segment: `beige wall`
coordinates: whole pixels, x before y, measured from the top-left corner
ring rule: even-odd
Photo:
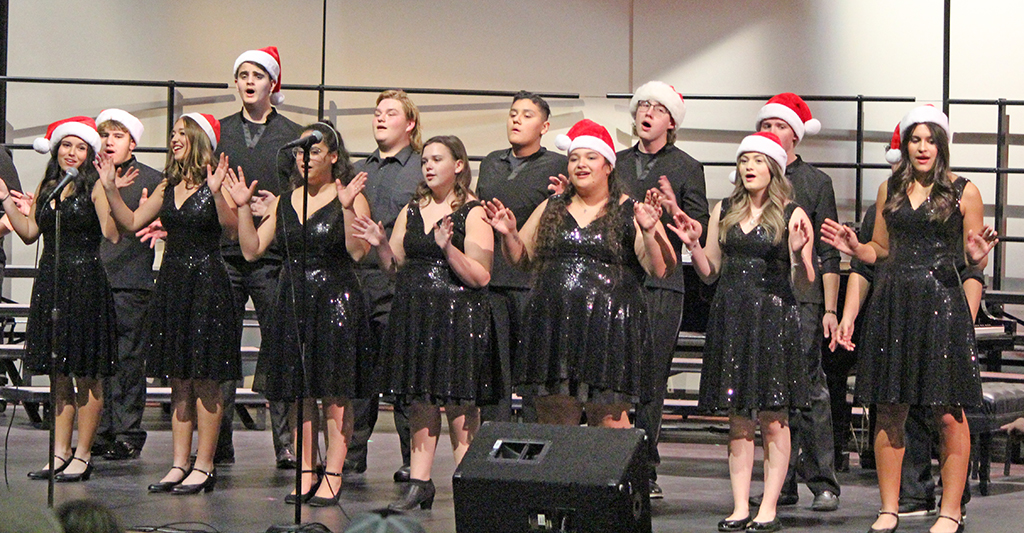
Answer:
[[[582,101],[554,101],[553,133],[562,132],[582,116],[608,125],[620,148],[631,144],[627,101],[604,99],[606,92],[625,92],[650,79],[661,79],[690,94],[769,94],[778,93],[912,96],[927,104],[941,101],[942,3],[935,0],[791,0],[787,2],[678,0],[393,1],[389,3],[330,0],[327,10],[327,84],[579,92]],[[281,49],[285,83],[319,83],[320,73],[321,1],[99,1],[10,0],[9,75],[230,82],[233,59],[244,49],[275,45]],[[1016,44],[1014,22],[1024,18],[1024,4],[1007,1],[953,2],[952,96],[962,98],[1024,98],[1023,53]],[[9,84],[8,142],[29,143],[53,120],[79,114],[95,115],[104,107],[119,106],[138,113],[147,125],[146,145],[163,146],[165,142],[165,90]],[[424,134],[457,133],[473,155],[505,147],[504,118],[508,103],[504,98],[415,96],[424,110]],[[742,134],[750,129],[760,102],[711,102],[691,99],[680,146],[705,162],[730,160]],[[854,105],[814,103],[812,109],[825,126],[822,135],[808,140],[800,150],[808,161],[853,161]],[[330,93],[327,104],[338,110],[338,125],[351,151],[371,151],[374,146],[368,123],[375,95],[364,93]],[[224,116],[238,109],[234,90],[180,90],[182,109]],[[957,106],[950,115],[958,132],[992,132],[995,124],[995,109]],[[868,104],[865,120],[874,137],[883,138],[910,106],[906,104]],[[289,90],[281,111],[302,124],[315,119],[316,95]],[[955,165],[993,166],[994,148],[957,143],[953,152]],[[843,218],[852,219],[853,171],[832,171]],[[15,154],[24,184],[36,186],[46,158],[28,151]],[[725,167],[707,167],[709,197],[719,198],[728,193]],[[32,263],[35,250],[16,242],[12,264]],[[992,176],[972,175],[989,204],[994,199]],[[887,174],[869,170],[865,188],[868,198]],[[873,144],[865,150],[868,162],[882,163],[882,148]],[[1024,204],[1024,186],[1012,187],[1012,204]],[[160,168],[163,156],[144,154],[139,159]],[[1021,147],[1011,151],[1011,166],[1021,167]],[[1024,223],[1014,221],[1010,232],[1024,235]],[[1011,125],[1024,120],[1024,110],[1016,108]],[[544,143],[553,148],[553,134]]]

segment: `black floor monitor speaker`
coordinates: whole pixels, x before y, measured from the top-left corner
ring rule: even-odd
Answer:
[[[651,533],[651,523],[645,436],[643,430],[503,423],[484,423],[453,476],[453,486],[456,529],[457,533],[514,533],[539,531],[572,533]]]

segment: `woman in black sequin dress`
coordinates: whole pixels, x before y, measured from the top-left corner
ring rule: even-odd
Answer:
[[[857,395],[863,404],[876,404],[875,454],[882,507],[871,531],[894,531],[898,523],[899,490],[904,449],[904,427],[909,405],[932,405],[940,429],[940,460],[943,491],[938,518],[931,532],[962,531],[961,499],[969,464],[970,434],[963,407],[980,405],[982,397],[974,329],[957,264],[965,262],[982,270],[997,239],[994,231],[983,224],[983,202],[977,186],[950,172],[949,153],[950,133],[947,116],[932,106],[923,106],[910,111],[900,123],[902,160],[891,178],[879,187],[873,237],[867,244],[860,244],[853,230],[828,220],[821,230],[825,241],[866,263],[877,265],[872,299],[867,308],[859,348]],[[844,315],[841,342],[850,347],[855,315]]]
[[[614,175],[615,155],[607,129],[585,118],[555,142],[569,153],[569,179],[565,191],[542,202],[518,232],[514,214],[497,200],[488,202],[488,220],[502,236],[502,249],[511,264],[536,270],[533,287],[524,309],[522,338],[513,375],[519,394],[535,398],[539,422],[577,426],[585,409],[589,424],[613,427],[630,427],[627,411],[640,395],[643,354],[651,349],[650,327],[643,285],[645,272],[663,278],[675,266],[675,258],[654,207],[631,200]]]
[[[56,414],[55,420],[54,481],[86,481],[91,473],[91,447],[103,406],[102,377],[113,374],[116,351],[116,323],[112,297],[99,256],[99,247],[103,237],[116,242],[119,235],[99,185],[94,160],[101,141],[91,118],[77,117],[51,126],[48,147],[51,157],[28,217],[19,211],[5,184],[0,180],[0,196],[15,232],[29,245],[43,234],[44,246],[33,288],[27,328],[25,365],[35,373],[50,374],[51,350],[56,353],[57,366],[53,386]],[[69,169],[77,169],[79,175],[60,192],[61,233],[59,264],[55,266],[56,211],[50,197],[57,184]],[[48,467],[28,474],[32,479],[48,479],[51,473]],[[79,433],[77,449],[72,455],[72,437],[77,415]],[[56,306],[60,314],[55,325],[51,313]]]
[[[336,503],[342,482],[341,474],[353,428],[350,398],[366,398],[372,391],[374,348],[370,342],[368,317],[354,265],[370,250],[367,241],[355,237],[352,227],[356,215],[369,216],[369,203],[361,193],[367,174],[354,175],[349,154],[332,124],[320,121],[305,128],[303,138],[319,131],[324,139],[310,148],[306,223],[300,222],[303,205],[303,151],[297,148],[291,190],[274,200],[257,231],[248,206],[257,182],[246,188],[244,175],[229,172],[226,184],[239,211],[239,242],[246,260],[260,259],[273,242],[284,252],[284,267],[281,272],[273,322],[268,325],[268,336],[263,338],[253,388],[264,393],[270,401],[304,401],[301,499],[317,507]],[[313,479],[317,440],[314,422],[320,420],[317,399],[322,401],[327,447],[323,483]],[[304,232],[308,254],[303,255]],[[300,345],[300,338],[305,341],[305,352]],[[294,503],[294,493],[285,500]]]
[[[431,508],[434,494],[431,471],[441,423],[440,406],[445,407],[456,466],[460,462],[480,424],[479,404],[496,401],[494,380],[501,378],[492,371],[494,360],[491,333],[491,313],[485,288],[489,281],[494,236],[484,217],[484,209],[468,189],[472,178],[465,146],[456,136],[438,136],[425,142],[422,157],[423,180],[411,202],[399,213],[389,244],[382,224],[373,222],[367,217],[359,217],[356,223],[357,235],[376,247],[382,264],[389,272],[397,271],[396,288],[388,329],[384,336],[379,368],[385,393],[394,395],[408,414],[411,433],[410,485],[404,497],[389,506],[393,509]]]
[[[711,210],[706,247],[700,246],[701,225],[681,212],[675,216],[676,226],[671,226],[691,252],[693,264],[700,278],[707,283],[720,280],[709,313],[699,404],[703,411],[728,414],[730,423],[729,464],[734,508],[732,514],[718,524],[719,531],[775,531],[782,528],[776,516],[776,505],[788,468],[790,449],[789,409],[808,407],[808,375],[801,354],[799,311],[792,284],[813,284],[813,231],[807,214],[792,201],[792,187],[783,172],[788,157],[775,134],[762,132],[745,137],[737,151],[736,186],[731,194]],[[749,494],[754,458],[756,423],[760,422],[764,444],[764,496],[756,517],[750,517]]]
[[[177,120],[172,130],[165,179],[134,213],[125,205],[110,175],[101,176],[117,224],[135,232],[159,217],[167,233],[165,250],[155,289],[144,318],[147,375],[170,379],[172,400],[173,466],[160,482],[150,485],[149,491],[187,494],[212,490],[216,481],[213,457],[223,410],[219,381],[241,379],[241,363],[235,313],[229,279],[220,254],[220,241],[223,230],[233,234],[237,225],[237,215],[227,193],[220,189],[228,169],[228,160],[223,154],[213,170],[213,151],[218,140],[219,123],[211,115],[188,113]],[[199,431],[194,467],[189,471],[193,427]]]

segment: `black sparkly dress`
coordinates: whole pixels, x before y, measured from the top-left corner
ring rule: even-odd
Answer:
[[[759,225],[745,234],[737,223],[727,233],[726,242],[721,244],[722,266],[716,291],[710,307],[700,384],[699,406],[702,411],[713,413],[735,412],[746,416],[752,411],[808,407],[809,376],[802,357],[799,310],[791,284],[791,265],[787,230],[777,245],[765,228]],[[784,213],[787,224],[797,206],[791,202],[786,207]],[[730,206],[728,199],[722,201],[721,213],[726,213]]]
[[[864,330],[858,350],[857,396],[862,403],[975,406],[982,404],[981,385],[973,325],[957,265],[963,262],[963,218],[958,202],[946,221],[938,222],[929,219],[930,204],[927,200],[915,210],[906,202],[895,211],[883,213],[889,235],[889,257],[877,263],[872,296],[866,310]],[[962,177],[953,182],[954,192],[959,199],[968,181]],[[888,187],[890,197],[894,192],[891,178]]]
[[[633,200],[629,199],[621,207],[618,223],[620,237],[616,243],[609,242],[598,219],[581,228],[564,205],[549,202],[547,208],[564,210],[552,247],[538,251],[539,267],[535,275],[533,288],[524,309],[522,335],[513,375],[517,390],[523,396],[561,394],[570,395],[583,402],[608,403],[637,401],[642,390],[643,355],[651,349],[650,325],[643,285],[645,273],[635,254],[634,243],[636,232],[633,220]]]
[[[174,189],[169,185],[164,192],[160,218],[167,233],[165,250],[156,285],[143,323],[147,334],[146,368],[148,376],[187,379],[229,380],[241,378],[240,339],[230,283],[220,252],[221,226],[219,222],[213,192],[204,184],[177,209],[174,202]]]
[[[447,403],[468,404],[488,404],[496,401],[496,381],[501,376],[492,368],[497,362],[493,352],[490,308],[487,290],[466,287],[448,264],[443,251],[436,244],[432,229],[426,233],[419,205],[414,201],[405,207],[407,219],[406,231],[403,243],[406,259],[398,272],[389,323],[382,345],[380,370],[384,392],[395,395],[403,404],[414,401],[440,405]],[[464,252],[467,214],[481,203],[471,200],[459,207],[451,216],[454,228],[452,245]]]
[[[268,326],[268,335],[262,342],[253,389],[262,391],[270,401],[294,400],[300,391],[297,380],[304,376],[305,386],[300,389],[304,398],[366,398],[373,390],[366,386],[373,381],[375,348],[372,344],[367,314],[360,284],[354,270],[355,263],[346,249],[344,210],[337,198],[308,216],[307,251],[304,287],[302,283],[302,245],[304,228],[290,200],[290,193],[281,196],[277,205],[276,244],[285,256],[273,313],[274,319]],[[306,345],[305,359],[301,363],[297,319],[303,316]],[[304,305],[296,305],[304,291],[306,296]]]
[[[91,196],[91,188],[76,182],[77,191],[60,203],[61,222],[60,262],[55,276],[54,244],[56,225],[56,212],[49,203],[37,204],[36,218],[44,243],[37,276],[34,281],[26,334],[26,367],[37,373],[48,373],[50,368],[50,350],[53,327],[51,313],[55,300],[60,313],[56,334],[57,373],[79,377],[112,376],[117,352],[116,319],[112,295],[99,255],[102,231]],[[58,282],[55,292],[54,279]]]

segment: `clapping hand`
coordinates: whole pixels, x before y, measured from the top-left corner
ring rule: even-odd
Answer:
[[[555,176],[550,176],[549,181],[548,190],[554,195],[562,194],[568,186],[569,182],[568,178],[562,174]]]
[[[658,219],[660,219],[664,211],[663,208],[663,204],[664,198],[661,192],[656,189],[649,189],[645,194],[644,203],[653,207],[656,209]]]
[[[206,182],[212,193],[219,194],[229,168],[229,160],[227,154],[221,153],[216,169],[214,169],[211,165],[207,164],[207,177]],[[241,169],[238,170],[241,174]]]
[[[660,209],[647,203],[634,202],[633,208],[634,212],[634,217],[643,232],[648,232],[654,230],[659,220]]]
[[[516,218],[513,212],[508,208],[503,205],[499,199],[494,199],[485,203],[485,211],[487,222],[497,231],[503,235],[508,235],[514,232],[517,228]]]
[[[446,250],[451,242],[452,237],[454,233],[454,225],[450,215],[447,215],[440,220],[435,224],[434,235],[435,242],[442,250]]]
[[[826,219],[821,228],[821,240],[846,254],[852,256],[856,255],[855,251],[860,245],[856,232],[851,228],[830,219]]]
[[[998,242],[998,234],[991,226],[985,225],[980,234],[976,234],[972,229],[968,231],[965,249],[970,263],[974,265],[979,265]]]
[[[35,198],[32,193],[24,193],[14,190],[10,190],[9,192],[19,212],[27,216],[30,214]],[[2,183],[1,179],[0,183]]]
[[[668,224],[668,228],[676,234],[688,249],[698,245],[703,229],[699,221],[691,218],[681,210],[673,216],[673,224]]]
[[[354,236],[364,240],[374,247],[379,246],[386,240],[386,233],[382,222],[374,222],[369,216],[361,215],[357,215],[353,222],[353,226]]]
[[[666,210],[674,215],[683,211],[678,205],[677,198],[667,177],[663,175],[659,179],[659,183],[658,192],[660,193],[662,206]]]
[[[352,178],[347,186],[343,185],[340,180],[335,180],[335,185],[337,189],[337,194],[340,202],[345,209],[350,209],[352,206],[356,197],[364,190],[368,175],[366,172],[361,172]]]
[[[126,173],[121,169],[117,169],[115,176],[115,186],[119,189],[121,189],[132,185],[139,174],[138,168],[133,166]]]
[[[248,187],[246,183],[243,170],[239,167],[237,176],[231,168],[227,170],[226,182],[224,185],[232,199],[237,206],[245,206],[250,204],[257,187],[258,181],[254,180]]]

